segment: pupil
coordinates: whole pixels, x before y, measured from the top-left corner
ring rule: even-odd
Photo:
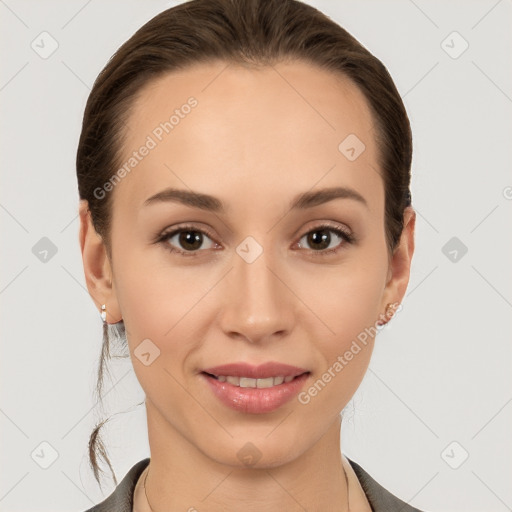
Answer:
[[[321,247],[318,248],[323,249],[324,249],[328,247],[330,242],[330,235],[328,231],[326,230],[320,230],[322,231],[317,231],[310,234],[308,242],[313,246],[316,244],[321,243]],[[319,236],[316,235],[319,233],[324,233]]]
[[[201,233],[192,231],[183,231],[180,236],[180,242],[183,247],[191,250],[200,248],[202,239]],[[197,244],[194,246],[194,242]]]

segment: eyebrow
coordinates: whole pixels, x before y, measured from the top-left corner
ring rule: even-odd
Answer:
[[[165,202],[176,202],[190,207],[222,214],[227,211],[221,200],[213,196],[207,194],[181,189],[169,187],[153,195],[144,201],[143,206]],[[354,200],[362,204],[368,209],[368,203],[361,194],[352,188],[346,187],[333,187],[301,193],[292,200],[289,206],[290,210],[302,210],[314,207],[336,199],[349,199]]]

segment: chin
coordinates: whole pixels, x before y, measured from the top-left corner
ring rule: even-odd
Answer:
[[[245,433],[241,437],[236,437],[225,442],[214,442],[215,449],[213,452],[211,444],[202,452],[217,463],[238,468],[267,469],[278,467],[288,463],[300,456],[302,452],[306,450],[308,446],[301,446],[297,442],[293,442],[293,436],[277,435],[272,439],[268,439],[268,428],[265,433],[258,436],[251,437]],[[304,437],[300,440],[304,443]]]

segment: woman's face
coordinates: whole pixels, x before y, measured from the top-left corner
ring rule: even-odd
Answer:
[[[360,384],[370,360],[376,323],[388,302],[400,302],[407,284],[412,245],[412,222],[406,230],[410,245],[392,259],[388,259],[384,227],[384,187],[379,171],[375,128],[363,94],[345,79],[298,61],[254,70],[218,62],[199,65],[161,77],[142,90],[130,113],[122,157],[125,172],[113,187],[112,260],[106,267],[112,274],[112,288],[96,300],[106,303],[110,323],[124,319],[134,370],[145,393],[150,430],[168,438],[182,437],[210,459],[232,465],[244,465],[247,453],[258,466],[271,466],[293,460],[313,445],[331,427]],[[204,370],[227,364],[261,365],[270,362],[297,367],[296,371],[275,367],[254,374],[247,368],[216,370],[221,379],[206,376]],[[242,387],[223,381],[223,376],[261,377],[261,381],[242,379]],[[304,373],[300,379],[281,384],[269,378]],[[320,190],[338,189],[318,196]]]

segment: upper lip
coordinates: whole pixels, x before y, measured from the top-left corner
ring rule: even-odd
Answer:
[[[241,362],[237,363],[233,363],[207,368],[202,371],[217,376],[229,376],[246,377],[258,379],[280,376],[297,376],[307,372],[308,370],[298,367],[276,362],[268,362],[256,366],[245,362]]]

